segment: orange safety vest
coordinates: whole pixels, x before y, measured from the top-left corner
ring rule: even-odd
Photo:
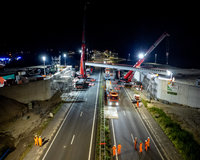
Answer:
[[[147,145],[149,149],[150,146],[150,138],[147,139]]]
[[[121,152],[121,145],[119,143],[118,148],[118,154],[122,153]]]
[[[114,146],[112,147],[113,151],[113,156],[117,155],[116,154],[116,147]]]
[[[137,107],[139,107],[139,101],[137,101]]]
[[[136,151],[137,149],[137,140],[135,138],[134,145]]]
[[[39,146],[38,145],[38,137],[36,136],[34,137],[35,145]]]
[[[140,143],[139,149],[140,149],[139,151],[141,154],[142,150],[142,143]]]
[[[145,149],[147,152],[147,146],[148,142],[146,140],[145,145]]]
[[[39,145],[41,148],[42,144],[42,139],[43,138],[39,137]]]

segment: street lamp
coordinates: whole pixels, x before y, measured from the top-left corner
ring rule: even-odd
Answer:
[[[144,58],[144,54],[143,53],[139,53],[139,56],[138,54],[139,59],[140,59]]]
[[[43,55],[42,59],[44,63],[44,75],[46,75],[45,69],[45,65],[46,57],[44,56]]]
[[[65,67],[66,65],[66,54],[63,54],[65,61]]]
[[[171,71],[167,70],[167,75],[170,76],[171,81],[172,80],[172,76],[173,74]]]

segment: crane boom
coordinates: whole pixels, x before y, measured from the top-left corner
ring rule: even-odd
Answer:
[[[85,26],[86,12],[85,14],[86,10],[86,3],[84,6],[84,11],[83,22],[83,26],[82,39],[82,43],[81,48],[82,52],[81,53],[80,68],[80,75],[83,77],[81,78],[86,78],[86,74],[85,61],[85,52],[86,48],[85,37]]]
[[[132,67],[136,67],[136,68],[140,66],[148,55],[155,49],[158,45],[165,37],[170,36],[168,33],[164,32],[158,39],[147,51],[144,56],[145,57],[137,61],[137,63]],[[133,71],[129,71],[124,77],[124,79],[128,79],[129,83],[130,82],[132,78],[134,74],[134,72]],[[131,78],[129,78],[130,76]]]

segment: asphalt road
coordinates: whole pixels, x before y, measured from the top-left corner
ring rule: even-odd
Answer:
[[[149,159],[156,160],[160,160],[165,159],[160,152],[157,146],[156,147],[152,140],[150,142],[150,148],[151,149],[146,152],[144,149],[144,143],[150,133],[145,127],[141,119],[129,99],[124,89],[122,89],[120,95],[120,99],[119,106],[117,106],[117,109],[119,118],[117,119],[112,119],[111,122],[112,129],[113,135],[113,144],[114,144],[118,145],[119,143],[122,145],[121,154],[115,157],[114,159],[125,160],[135,160],[140,159],[151,160]],[[138,137],[138,142],[142,141],[143,145],[143,151],[144,152],[140,153],[134,149],[134,137]],[[139,147],[139,143],[137,147],[138,149]]]
[[[98,81],[100,74],[100,72],[96,71],[91,77],[96,79],[95,86],[90,87],[85,91],[80,91],[79,98],[83,98],[85,100],[82,102],[74,103],[68,113],[61,128],[58,132],[48,148],[42,159],[43,160],[92,160],[94,159],[95,137],[95,128],[96,118],[94,114],[96,113],[97,102],[98,96],[98,88],[99,84]]]

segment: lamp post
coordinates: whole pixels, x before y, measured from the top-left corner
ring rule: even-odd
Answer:
[[[167,70],[167,75],[169,75],[171,80],[172,80],[172,77],[173,73],[171,71]]]
[[[66,65],[66,54],[63,54],[65,61],[65,67]]]
[[[43,55],[42,59],[44,63],[44,75],[46,75],[45,69],[45,65],[46,57],[44,56]]]
[[[144,58],[144,54],[143,53],[139,53],[139,56],[138,54],[139,59],[143,59]]]

